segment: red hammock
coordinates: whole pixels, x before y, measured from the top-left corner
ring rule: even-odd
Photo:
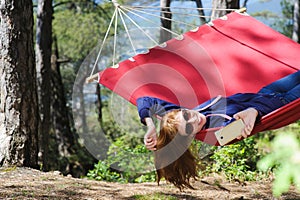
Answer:
[[[118,68],[107,68],[99,73],[99,82],[135,105],[137,98],[144,96],[152,96],[187,107],[192,108],[209,99],[218,95],[228,96],[240,92],[257,92],[261,87],[300,69],[300,46],[292,40],[277,32],[248,15],[234,12],[214,21],[212,25],[203,25],[196,30],[185,33],[182,39],[172,39],[166,42],[166,47],[158,46],[153,48],[146,54],[139,54],[130,59],[120,62]],[[300,111],[299,100],[296,101],[265,116],[255,128],[252,134],[265,130],[281,127],[300,119]],[[203,131],[195,137],[208,144],[219,145],[213,133]]]

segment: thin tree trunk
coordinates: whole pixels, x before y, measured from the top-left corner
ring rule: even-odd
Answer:
[[[97,100],[96,104],[98,115],[98,120],[101,126],[102,128],[103,126],[102,107],[103,107],[102,104],[101,93],[101,89],[100,84],[97,84],[96,89]]]
[[[161,11],[161,26],[169,30],[171,30],[172,23],[170,19],[172,19],[172,14],[170,8],[171,0],[162,0],[160,1]],[[163,29],[160,29],[160,43],[162,43],[172,38],[172,34],[169,32]]]
[[[294,10],[293,19],[294,23],[293,26],[293,30],[292,39],[297,42],[299,43],[300,32],[300,28],[299,24],[300,18],[299,14],[300,12],[299,2],[300,0],[295,0],[294,5]]]
[[[51,55],[52,33],[52,0],[38,0],[37,14],[36,47],[36,61],[37,67],[38,87],[39,101],[40,117],[41,121],[39,134],[40,148],[39,149],[42,161],[43,170],[47,171],[48,170],[48,162],[47,162],[49,142],[50,118],[50,112],[51,92],[50,85]]]
[[[82,131],[85,133],[89,132],[89,129],[87,124],[86,113],[85,102],[83,90],[84,82],[86,80],[81,80],[80,84],[78,85],[79,87],[79,91],[78,95],[79,93],[80,105],[79,112],[80,114]]]
[[[241,7],[247,7],[248,0],[244,0],[243,6]]]
[[[51,112],[53,125],[53,131],[54,137],[50,138],[55,140],[52,148],[55,156],[51,162],[53,167],[54,162],[55,164],[55,158],[58,165],[51,168],[57,168],[65,174],[70,172],[70,164],[68,160],[71,154],[73,153],[71,149],[74,144],[74,137],[70,127],[69,114],[66,104],[64,89],[60,72],[60,66],[58,60],[58,56],[57,43],[54,37],[54,53],[51,59],[51,68],[52,72],[51,76],[52,80],[52,93],[53,95]]]
[[[219,18],[231,12],[232,11],[226,9],[239,9],[240,7],[240,1],[238,0],[212,0],[212,11],[211,18],[212,20],[215,19]]]
[[[38,126],[39,122],[38,109],[38,102],[36,90],[36,76],[33,41],[33,23],[32,0],[1,0],[0,25],[0,89],[1,87],[0,107],[0,165],[7,166],[12,165],[33,167],[37,168],[38,150]]]
[[[205,24],[207,22],[205,16],[204,10],[203,9],[203,5],[201,0],[195,0],[196,2],[196,6],[197,4],[198,11],[200,18],[200,20],[201,24]]]

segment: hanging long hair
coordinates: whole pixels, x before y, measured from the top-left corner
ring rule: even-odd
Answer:
[[[157,140],[157,150],[155,153],[155,163],[157,175],[157,180],[158,184],[163,177],[166,181],[171,183],[181,190],[185,188],[185,187],[189,188],[194,189],[190,183],[190,180],[193,179],[197,180],[198,176],[198,171],[200,168],[199,160],[191,150],[190,145],[193,139],[192,137],[185,136],[181,136],[178,132],[177,123],[175,117],[179,110],[174,110],[163,117],[161,121],[161,126],[160,133]]]

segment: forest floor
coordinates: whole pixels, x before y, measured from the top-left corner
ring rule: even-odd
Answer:
[[[67,176],[63,176],[58,172],[43,172],[28,168],[0,168],[0,199],[55,199],[106,200],[155,200],[161,199],[204,200],[215,199],[220,200],[227,199],[242,200],[249,199],[253,200],[258,199],[273,200],[300,200],[300,194],[295,188],[291,187],[287,193],[278,198],[274,198],[271,191],[272,185],[271,181],[247,182],[242,184],[237,182],[229,182],[220,176],[216,175],[203,178],[192,184],[198,189],[194,190],[187,189],[181,192],[176,188],[169,184],[163,183],[159,186],[155,183],[146,183],[126,184],[105,182],[74,178]]]

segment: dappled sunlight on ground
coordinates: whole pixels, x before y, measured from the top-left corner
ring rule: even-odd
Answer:
[[[137,196],[145,195],[151,199],[151,196],[159,194],[163,197],[169,197],[175,199],[195,200],[204,199],[206,200],[211,199],[250,199],[276,199],[272,196],[271,189],[271,185],[270,181],[251,182],[227,182],[222,176],[214,175],[203,178],[193,183],[196,190],[187,189],[181,192],[171,185],[163,182],[158,187],[156,183],[143,183],[129,184],[113,183],[83,179],[78,179],[67,176],[63,176],[58,172],[49,172],[47,173],[32,169],[26,168],[0,168],[0,199],[68,199],[111,200],[118,199],[123,200],[137,199]],[[289,192],[276,200],[286,199],[300,199],[300,194],[292,187]]]

